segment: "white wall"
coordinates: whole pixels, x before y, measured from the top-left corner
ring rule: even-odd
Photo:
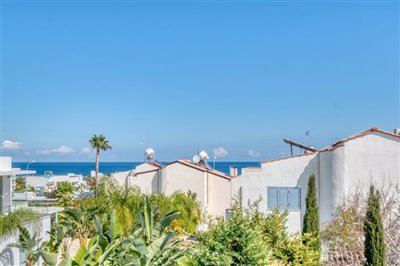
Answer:
[[[46,181],[44,177],[45,176],[26,176],[26,185],[29,187],[34,187],[32,188],[46,186]]]
[[[209,203],[208,212],[213,215],[218,216],[225,216],[226,209],[230,208],[231,198],[231,191],[230,180],[219,176],[208,173],[208,193]]]
[[[0,215],[8,213],[11,211],[12,204],[12,200],[11,181],[11,176],[0,176]]]
[[[243,168],[241,177],[233,178],[232,187],[232,193],[235,195],[242,186],[242,205],[246,206],[249,202],[252,203],[263,197],[259,205],[260,210],[267,212],[267,188],[271,186],[274,187],[301,187],[301,211],[289,211],[287,227],[289,232],[296,232],[301,228],[303,215],[305,210],[305,198],[307,191],[307,187],[309,176],[313,175],[317,175],[317,160],[315,154],[311,154],[289,158],[291,159],[285,159],[273,161],[261,164],[261,168]]]
[[[19,249],[15,248],[9,248],[8,245],[14,243],[18,243],[18,238],[19,234],[17,230],[17,232],[0,237],[0,266],[21,265],[22,261],[20,261]],[[37,234],[37,238],[43,241],[48,241],[50,236],[46,233],[51,230],[51,221],[50,216],[47,215],[42,217],[37,221],[29,223],[24,225],[32,236],[35,232]],[[38,265],[41,265],[40,260]]]
[[[301,212],[291,211],[288,218],[288,231],[300,230],[305,209],[305,199],[307,191],[308,176],[315,175],[320,214],[320,221],[322,227],[329,222],[336,209],[346,195],[354,192],[357,187],[366,193],[371,182],[379,187],[391,184],[400,184],[400,138],[377,132],[370,134],[350,140],[335,148],[307,156],[300,156],[263,163],[260,168],[246,168],[242,170],[242,175],[233,179],[231,184],[232,196],[236,195],[242,187],[242,204],[246,205],[249,201],[254,203],[261,195],[263,199],[259,204],[260,209],[266,211],[267,186],[290,187],[301,187]]]
[[[345,195],[351,193],[358,186],[365,191],[368,191],[368,186],[372,183],[378,187],[387,186],[391,183],[400,184],[400,138],[377,132],[346,142],[344,145],[345,166],[344,175],[345,186],[344,191]]]
[[[12,166],[12,161],[11,157],[1,156],[0,159],[0,170],[4,170],[3,171],[7,170],[11,170]]]
[[[168,196],[172,194],[177,191],[187,192],[189,190],[197,194],[197,199],[200,203],[203,210],[207,210],[207,200],[205,194],[205,185],[206,173],[188,166],[179,163],[168,164],[163,170],[163,183],[162,185],[164,193]]]
[[[151,172],[140,174],[135,175],[137,176],[128,176],[127,181],[128,188],[130,186],[137,186],[140,190],[142,192],[146,194],[157,193],[159,192],[159,172],[157,171],[153,171]]]
[[[317,169],[316,179],[318,188],[319,207],[320,219],[320,224],[323,225],[327,223],[331,218],[334,212],[334,201],[333,203],[334,184],[332,178],[333,172],[332,174],[333,168],[333,152],[329,151],[321,152],[317,154],[316,158],[319,162],[319,169]]]

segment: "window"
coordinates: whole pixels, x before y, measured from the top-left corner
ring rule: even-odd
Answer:
[[[280,209],[285,210],[283,209],[294,210],[301,210],[301,187],[268,187],[267,194],[267,205],[268,209]]]

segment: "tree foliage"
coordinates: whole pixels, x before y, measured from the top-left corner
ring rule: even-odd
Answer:
[[[315,180],[315,176],[313,175],[309,177],[308,185],[308,189],[306,199],[306,209],[303,222],[303,234],[309,233],[315,237],[314,245],[314,249],[320,253],[321,247],[319,228],[319,213],[317,200]]]
[[[310,234],[289,236],[286,229],[286,225],[287,212],[283,212],[276,210],[266,215],[258,211],[258,203],[249,206],[243,209],[237,202],[232,207],[232,217],[228,220],[220,219],[210,224],[209,230],[199,235],[199,241],[192,263],[194,265],[271,265],[275,264],[288,265],[314,265],[318,264],[320,253],[311,247],[315,244],[316,238]]]
[[[364,223],[366,215],[367,205],[368,199],[362,187],[358,186],[353,193],[349,194],[344,198],[342,203],[338,205],[333,219],[326,227],[322,233],[322,240],[327,249],[325,260],[328,265],[361,265],[365,263],[364,250],[364,244],[365,240],[364,231]],[[380,197],[380,206],[386,250],[386,265],[400,265],[400,189],[396,186],[387,184],[378,189]]]
[[[114,208],[117,212],[117,219],[124,222],[123,233],[126,235],[132,226],[139,226],[140,222],[137,215],[137,211],[143,203],[143,196],[137,188],[122,188],[117,186],[108,178],[103,178],[99,185],[99,194],[98,198],[87,198],[80,201],[88,208],[93,208],[101,206],[100,212],[106,212],[110,213]],[[147,195],[148,203],[154,210],[154,216],[157,221],[169,213],[176,211],[180,212],[180,216],[171,223],[170,227],[180,235],[189,235],[194,234],[201,220],[201,212],[199,203],[194,193],[189,191],[186,193],[180,192],[176,192],[170,196],[166,196],[162,194],[153,194]]]
[[[65,207],[72,206],[73,204],[73,195],[75,191],[75,187],[70,183],[68,182],[58,182],[57,185],[57,187],[54,193],[57,198],[58,198],[58,203],[60,206]]]
[[[372,185],[370,188],[367,204],[367,208],[366,215],[364,222],[364,232],[365,238],[364,251],[365,261],[364,265],[369,266],[381,266],[385,265],[385,243],[384,239],[383,226],[380,211],[380,203],[379,192],[375,190],[375,189]]]

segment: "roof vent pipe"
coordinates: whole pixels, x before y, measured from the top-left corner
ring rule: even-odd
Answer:
[[[238,176],[238,170],[237,166],[230,166],[230,176],[234,177],[237,176]]]

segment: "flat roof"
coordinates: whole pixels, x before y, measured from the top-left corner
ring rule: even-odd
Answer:
[[[19,175],[23,175],[36,174],[36,171],[32,170],[22,170],[18,168],[13,168],[11,169],[0,169],[0,176],[6,176]]]

